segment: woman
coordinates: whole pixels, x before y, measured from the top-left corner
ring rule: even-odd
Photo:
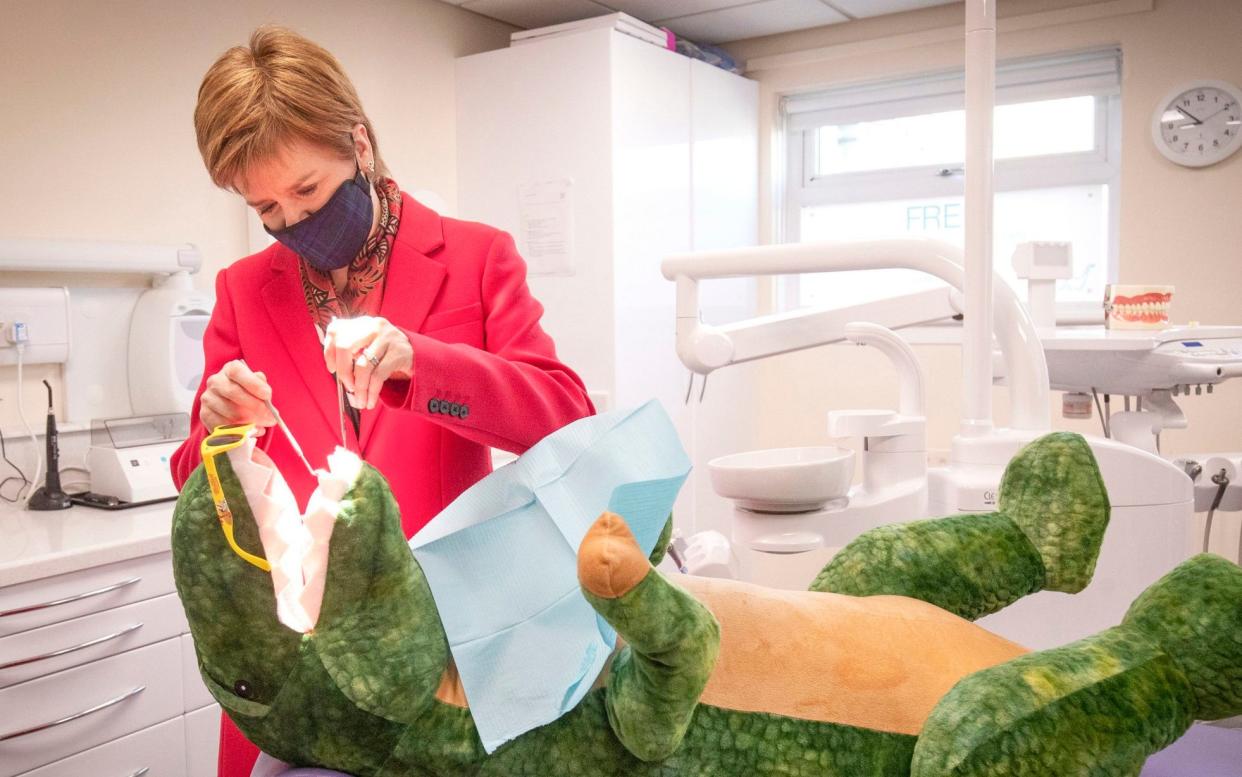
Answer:
[[[557,428],[594,412],[581,379],[557,359],[552,341],[539,325],[542,309],[525,285],[525,266],[509,235],[484,225],[443,218],[400,191],[381,159],[374,131],[342,66],[323,48],[285,29],[264,26],[251,35],[250,46],[230,49],[209,69],[200,88],[194,119],[199,148],[214,183],[241,195],[278,243],[236,262],[216,275],[216,305],[204,338],[206,375],[193,405],[191,436],[172,457],[172,472],[178,489],[198,465],[200,441],[217,425],[252,421],[269,429],[259,440],[304,506],[317,484],[286,436],[275,429],[269,399],[314,467],[322,467],[337,444],[358,452],[387,478],[399,505],[406,534],[410,537],[459,494],[490,471],[489,446],[519,453]],[[259,752],[224,718],[219,773],[222,777],[246,777]]]

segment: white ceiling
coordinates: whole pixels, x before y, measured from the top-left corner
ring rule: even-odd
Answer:
[[[716,43],[778,33],[843,22],[854,19],[947,4],[959,0],[442,0],[450,4],[527,29],[578,20],[619,11],[625,12],[657,26],[669,28],[679,35],[699,43]]]

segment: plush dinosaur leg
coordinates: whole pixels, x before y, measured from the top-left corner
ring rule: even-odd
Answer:
[[[673,517],[671,513],[666,520],[666,522],[648,559],[653,566],[660,564],[667,554],[668,548],[671,542],[673,525]]]
[[[606,512],[594,524],[579,547],[578,576],[587,600],[627,643],[613,660],[607,684],[606,707],[611,728],[626,748],[638,758],[649,761],[664,759],[678,747],[689,725],[716,658],[719,645],[719,625],[711,613],[691,596],[669,583],[653,569],[622,518]]]
[[[1140,596],[1119,626],[1061,648],[1030,654],[967,676],[940,700],[926,723],[915,748],[911,777],[1023,777],[1027,775],[1096,775],[1106,777],[1137,775],[1147,757],[1180,737],[1195,719],[1219,719],[1242,712],[1242,568],[1218,556],[1200,555],[1182,564]]]
[[[1029,444],[1009,463],[1002,480],[997,512],[985,514],[969,514],[881,527],[863,534],[838,553],[812,584],[811,590],[855,595],[894,594],[923,599],[971,621],[999,610],[1026,595],[1045,589],[1076,593],[1090,582],[1109,517],[1110,505],[1094,456],[1083,437],[1070,433],[1052,433]]]

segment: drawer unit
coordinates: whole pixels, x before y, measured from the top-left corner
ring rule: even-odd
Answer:
[[[0,709],[6,711],[0,719],[0,777],[11,777],[183,714],[181,641],[178,637],[0,689]]]
[[[0,507],[0,599],[0,777],[211,777],[215,775],[220,713],[199,677],[184,612],[175,592],[169,543],[173,505],[155,505],[108,516],[82,507],[48,515]]]
[[[181,636],[187,628],[182,607],[176,594],[167,594],[154,598],[33,629],[0,638],[0,689],[12,685],[167,639]]]
[[[170,720],[23,774],[22,777],[142,777],[186,777],[186,765],[178,748],[170,744],[178,742],[185,736],[183,718],[175,718]],[[215,777],[214,762],[210,774]]]
[[[187,777],[216,777],[217,773],[219,735],[221,724],[221,711],[219,705],[213,704],[185,715],[185,756]]]
[[[196,655],[192,638],[189,634],[185,634],[181,637],[182,671],[182,678],[185,709],[188,712],[216,702],[203,683],[197,664]]]
[[[0,588],[0,637],[175,592],[170,554],[165,552],[116,563]]]

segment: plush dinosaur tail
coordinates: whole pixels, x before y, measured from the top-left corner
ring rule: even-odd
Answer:
[[[1010,461],[1002,479],[997,512],[982,514],[968,514],[880,527],[860,536],[838,553],[812,584],[811,589],[860,596],[880,594],[902,595],[922,599],[971,620],[997,611],[1028,594],[1043,590],[1078,592],[1090,582],[1109,518],[1110,506],[1104,485],[1089,445],[1080,435],[1061,432],[1043,436],[1029,444]]]
[[[912,777],[1010,777],[1021,774],[1137,775],[1147,757],[1178,739],[1196,719],[1218,719],[1242,712],[1242,569],[1218,556],[1200,555],[1185,562],[1147,590],[1132,607],[1121,625],[1063,647],[1030,654],[964,677],[939,702],[921,731],[912,762]]]

